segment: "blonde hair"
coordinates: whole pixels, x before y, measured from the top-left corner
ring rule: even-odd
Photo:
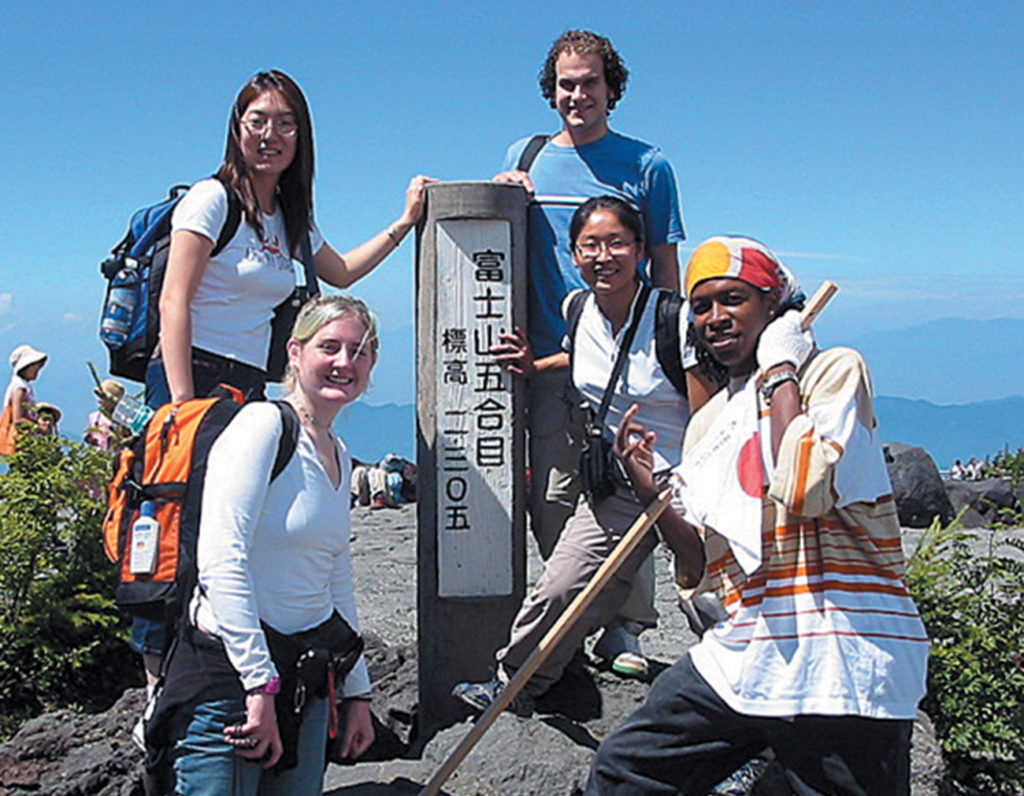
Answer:
[[[299,312],[292,331],[291,338],[304,345],[324,326],[342,317],[353,317],[362,322],[366,329],[366,344],[371,347],[375,355],[379,352],[378,326],[376,316],[362,300],[346,294],[318,295],[306,303]],[[296,376],[292,363],[289,361],[283,384],[287,392],[294,390],[296,385]]]

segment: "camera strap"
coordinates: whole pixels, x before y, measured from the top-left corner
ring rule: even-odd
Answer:
[[[639,295],[635,303],[630,324],[624,335],[606,388],[600,406],[592,420],[592,428],[603,434],[604,422],[617,384],[627,361],[640,319],[647,304],[650,288],[646,283],[642,283]]]

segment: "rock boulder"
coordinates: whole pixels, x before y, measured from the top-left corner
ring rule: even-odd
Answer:
[[[966,509],[961,521],[964,527],[971,528],[987,526],[997,521],[1000,510],[1021,510],[1021,500],[1015,493],[1009,480],[996,478],[979,481],[946,481],[946,490],[956,515]]]
[[[923,448],[896,443],[887,443],[883,448],[901,526],[913,528],[927,528],[937,515],[945,523],[953,517],[953,508],[935,462]]]

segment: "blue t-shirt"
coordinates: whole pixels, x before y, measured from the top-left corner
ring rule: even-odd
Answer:
[[[573,289],[587,287],[574,264],[569,242],[569,227],[573,213],[588,198],[608,194],[617,196],[633,204],[643,215],[648,247],[683,241],[684,233],[675,178],[671,165],[658,149],[641,141],[610,131],[600,139],[579,147],[561,147],[548,142],[535,159],[529,171],[536,193],[528,214],[528,336],[535,356],[542,357],[558,353],[566,329],[559,309],[564,296]],[[506,155],[503,170],[514,169],[529,140],[525,138],[513,144]]]

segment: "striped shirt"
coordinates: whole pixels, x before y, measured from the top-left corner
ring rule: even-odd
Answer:
[[[706,566],[698,591],[714,590],[729,613],[690,651],[695,667],[723,700],[742,714],[781,717],[801,714],[846,715],[893,719],[911,719],[925,690],[928,638],[905,582],[900,528],[876,429],[868,370],[858,352],[837,347],[816,355],[800,375],[800,391],[805,412],[787,426],[762,506],[761,565],[749,575],[737,563],[728,540],[709,526],[699,529],[705,542]],[[692,418],[684,443],[684,459],[731,398],[725,389]],[[684,486],[676,502],[685,514],[687,498]]]

